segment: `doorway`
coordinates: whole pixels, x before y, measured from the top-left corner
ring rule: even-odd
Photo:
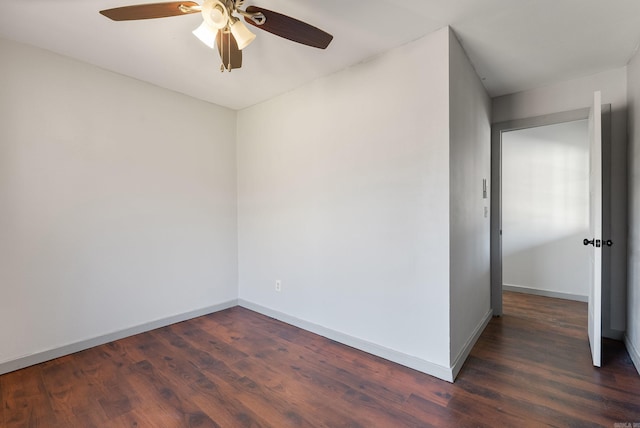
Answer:
[[[589,291],[589,253],[587,248],[579,244],[589,233],[589,136],[588,121],[584,119],[502,132],[501,162],[502,176],[502,267],[503,290],[587,302]]]
[[[589,108],[570,111],[530,118],[520,119],[499,123],[492,125],[491,194],[491,300],[494,316],[501,316],[503,312],[502,301],[502,294],[504,282],[503,273],[503,216],[505,207],[503,203],[503,137],[514,131],[522,131],[538,129],[543,131],[545,127],[586,121],[589,116]],[[604,105],[603,110],[603,129],[608,130],[603,132],[603,148],[609,148],[610,105]],[[572,244],[577,250],[582,244],[582,237],[578,236],[578,222],[577,216],[572,218],[574,238],[579,238]],[[609,152],[605,151],[603,155],[603,174],[605,178],[610,176],[609,159]],[[570,233],[558,226],[554,232],[556,237],[570,238],[566,235]],[[603,221],[603,235],[608,236],[611,227],[606,217]],[[603,212],[609,212],[610,202],[607,192],[603,201]],[[556,292],[561,293],[555,297],[562,297],[562,293],[571,295],[575,292],[564,290],[555,290],[547,288],[546,292]],[[603,260],[603,278],[608,278],[608,260]],[[543,237],[537,237],[539,244],[543,238],[548,240],[552,234],[548,231],[542,231]],[[543,272],[543,276],[552,274],[544,264],[537,268],[548,270]],[[540,142],[537,147],[531,150],[541,152]],[[558,222],[567,224],[570,219],[566,218]],[[549,204],[545,203],[545,208],[550,209]],[[513,251],[514,247],[510,247],[506,250]],[[545,254],[541,249],[537,254]],[[578,291],[577,296],[583,295]],[[557,244],[555,250],[559,250]]]

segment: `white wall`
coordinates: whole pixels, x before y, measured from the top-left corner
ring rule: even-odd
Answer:
[[[609,192],[612,198],[611,227],[611,238],[615,245],[610,248],[611,260],[610,287],[603,290],[603,333],[607,336],[620,338],[626,326],[627,226],[627,76],[626,66],[589,76],[559,83],[544,87],[494,98],[492,108],[492,122],[497,123],[510,120],[528,118],[554,113],[585,108],[592,103],[594,91],[602,90],[602,103],[611,105],[612,116],[611,121],[611,151],[612,177]]]
[[[516,290],[586,301],[589,281],[589,249],[580,244],[589,234],[589,167],[588,124],[586,120],[569,122],[511,131],[502,133],[502,228],[503,284]]]
[[[629,286],[627,300],[627,307],[628,315],[627,322],[626,341],[627,347],[634,360],[635,365],[640,374],[640,54],[638,51],[628,66],[629,112],[629,215],[630,222],[629,245]]]
[[[459,369],[459,362],[464,360],[478,335],[490,317],[490,233],[489,212],[485,213],[489,208],[491,131],[490,126],[491,101],[455,35],[450,33],[450,125],[450,295],[451,365]],[[483,179],[487,180],[487,198],[483,199]]]
[[[443,29],[417,41],[238,113],[239,269],[239,290],[241,301],[285,319],[349,341],[353,344],[403,363],[443,377],[449,366],[449,258],[448,29]],[[274,291],[274,280],[282,280],[282,293]]]
[[[217,305],[233,304],[240,293],[240,303],[450,381],[489,316],[488,253],[488,222],[483,213],[487,200],[481,199],[482,179],[489,176],[489,99],[457,41],[446,27],[429,36],[244,111],[233,112],[59,56],[6,41],[0,41],[0,52],[7,63],[0,81],[0,203],[3,207],[0,219],[0,278],[4,293],[0,305],[0,363],[56,349]],[[282,280],[282,293],[274,290],[275,279]]]
[[[168,317],[237,299],[237,232],[236,201],[235,112],[224,109],[47,52],[0,39],[0,230],[0,364]]]

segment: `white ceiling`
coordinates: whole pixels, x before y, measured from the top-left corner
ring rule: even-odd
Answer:
[[[455,30],[491,97],[528,89],[625,65],[640,42],[640,0],[634,0],[254,0],[247,0],[244,6],[257,5],[305,21],[334,35],[334,40],[325,51],[297,44],[257,29],[258,38],[243,52],[243,67],[230,73],[221,73],[219,55],[205,46],[190,33],[202,22],[199,14],[141,21],[112,22],[97,12],[103,9],[161,0],[1,0],[0,36],[33,45],[81,60],[91,64],[234,109],[241,109],[290,90],[312,80],[348,67],[448,25]]]

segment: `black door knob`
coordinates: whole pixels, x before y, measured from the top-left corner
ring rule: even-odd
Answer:
[[[594,239],[590,240],[586,238],[583,241],[583,245],[587,246],[588,245],[593,245],[597,247],[600,247],[601,245],[611,247],[614,243],[610,240],[603,241]]]

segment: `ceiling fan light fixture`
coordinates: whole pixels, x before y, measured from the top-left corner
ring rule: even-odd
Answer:
[[[213,50],[216,45],[216,31],[209,27],[205,21],[201,25],[192,32],[201,42]]]
[[[229,21],[229,12],[226,6],[218,0],[205,0],[202,6],[202,13],[204,21],[211,27],[216,29],[220,29],[225,28]]]
[[[244,0],[201,0],[201,4],[191,0],[139,4],[98,11],[104,16],[115,21],[124,21],[162,18],[197,13],[201,13],[203,22],[192,33],[204,44],[212,49],[217,49],[222,61],[222,70],[230,70],[242,67],[242,52],[256,37],[240,19],[244,18],[245,22],[262,30],[291,41],[316,48],[325,49],[332,40],[333,36],[307,23],[282,14],[255,6],[249,6],[245,9],[241,8]]]
[[[243,22],[237,19],[232,19],[231,21],[230,30],[236,40],[239,49],[241,50],[248,46],[256,37],[246,26]]]

